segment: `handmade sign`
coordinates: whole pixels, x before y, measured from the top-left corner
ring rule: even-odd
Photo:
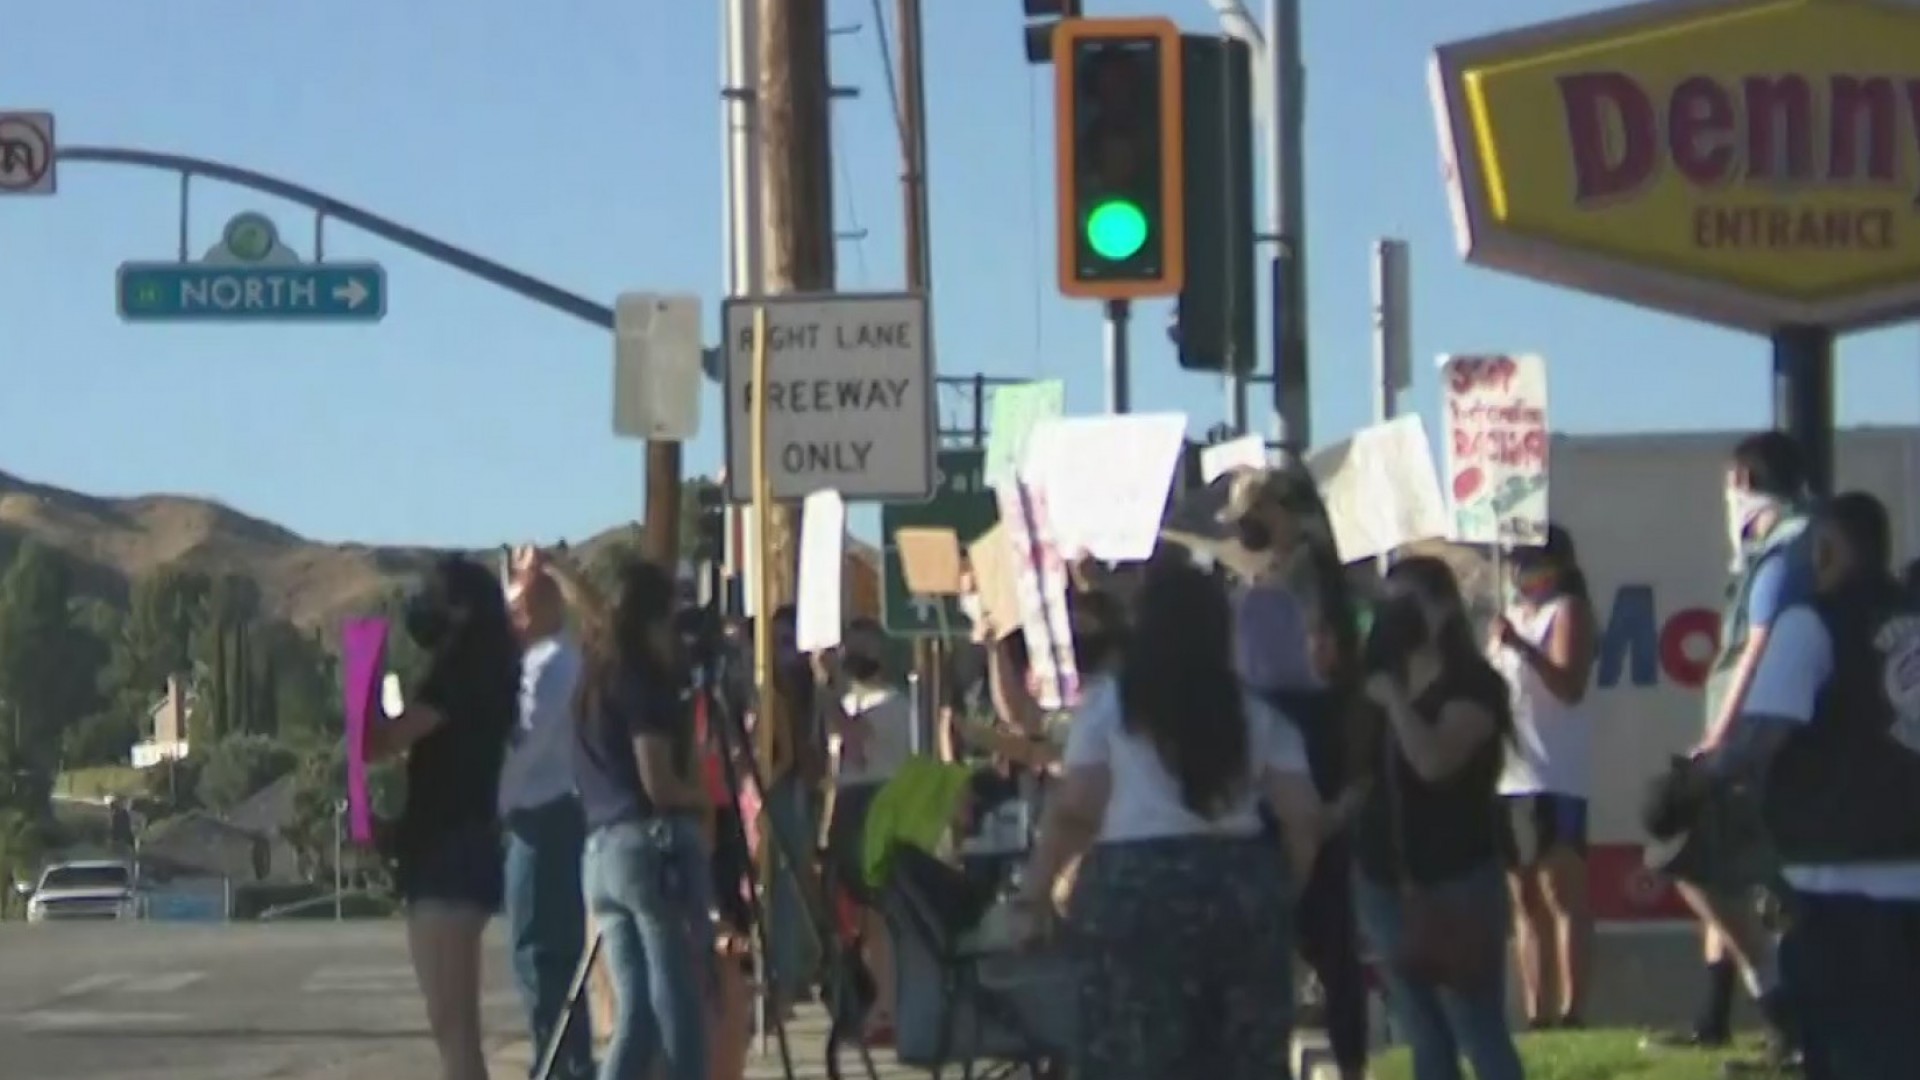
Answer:
[[[796,606],[796,645],[803,652],[817,652],[839,646],[842,637],[843,563],[846,523],[846,506],[838,491],[826,490],[813,493],[803,501]]]
[[[993,628],[996,640],[1004,639],[1022,628],[1018,582],[1020,568],[1015,558],[1015,551],[1004,524],[997,523],[968,547],[968,565],[986,622]]]
[[[1067,598],[1068,571],[1052,533],[1045,492],[1017,480],[996,490],[1004,534],[1012,549],[1021,625],[1025,635],[1033,697],[1044,710],[1071,708],[1079,703],[1079,675],[1073,649]]]
[[[1452,529],[1424,425],[1419,415],[1410,414],[1357,431],[1347,442],[1310,455],[1308,464],[1318,483],[1341,561],[1349,563],[1387,555],[1408,544],[1450,536]]]
[[[367,738],[372,725],[384,719],[382,704],[389,622],[378,617],[347,620],[342,632],[343,700],[345,704],[345,720],[348,822],[350,839],[359,846],[373,843],[373,824],[371,800],[368,785]]]
[[[961,557],[957,533],[951,528],[927,527],[907,527],[896,530],[895,541],[901,560],[903,576],[909,593],[914,596],[951,596],[960,593]]]
[[[1548,517],[1549,445],[1547,383],[1544,361],[1538,356],[1445,356],[1441,361],[1445,485],[1452,507],[1453,540],[1513,547],[1544,544]]]
[[[1200,464],[1202,483],[1209,483],[1237,468],[1264,468],[1269,463],[1265,439],[1256,433],[1205,447],[1200,452]]]
[[[1157,545],[1169,495],[1182,452],[1187,419],[1181,412],[1060,418],[1045,421],[1031,430],[1019,479],[1043,497],[1051,539],[1065,558],[1073,560],[1088,556],[1110,563],[1148,560]]]
[[[1064,408],[1064,383],[1059,380],[1048,380],[1001,387],[995,391],[991,410],[983,478],[988,487],[997,489],[1010,484],[1018,474],[1026,456],[1027,443],[1034,428],[1042,422],[1060,416]]]

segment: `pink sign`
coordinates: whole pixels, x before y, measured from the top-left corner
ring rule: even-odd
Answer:
[[[372,810],[367,779],[367,737],[370,725],[381,718],[381,693],[386,664],[386,644],[390,626],[384,618],[349,619],[342,632],[343,699],[345,703],[347,794],[349,835],[353,843],[365,846],[373,842]]]

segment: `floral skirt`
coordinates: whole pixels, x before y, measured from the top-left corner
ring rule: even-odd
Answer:
[[[1082,863],[1069,914],[1075,942],[1085,949],[1086,973],[1080,984],[1078,1074],[1108,1080],[1176,1080],[1185,1076],[1215,1080],[1266,1080],[1289,1076],[1293,997],[1291,904],[1282,848],[1272,839],[1184,837],[1096,845]]]

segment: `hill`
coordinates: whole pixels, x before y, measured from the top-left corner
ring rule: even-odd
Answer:
[[[82,590],[117,603],[123,602],[133,581],[171,562],[210,573],[237,573],[257,581],[267,613],[308,629],[334,625],[341,617],[366,609],[431,562],[436,549],[319,543],[211,500],[173,495],[108,498],[92,496],[0,473],[0,563],[24,540],[32,539],[69,557]],[[633,526],[621,526],[600,534],[581,546],[582,553],[633,537]]]

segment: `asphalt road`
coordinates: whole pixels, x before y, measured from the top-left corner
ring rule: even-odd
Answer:
[[[401,924],[369,921],[203,926],[161,923],[43,925],[0,924],[0,1079],[19,1080],[328,1080],[337,1077],[433,1078],[438,1074],[420,999],[407,961]],[[491,1046],[521,1037],[523,1029],[497,921],[487,941],[486,1020]]]

